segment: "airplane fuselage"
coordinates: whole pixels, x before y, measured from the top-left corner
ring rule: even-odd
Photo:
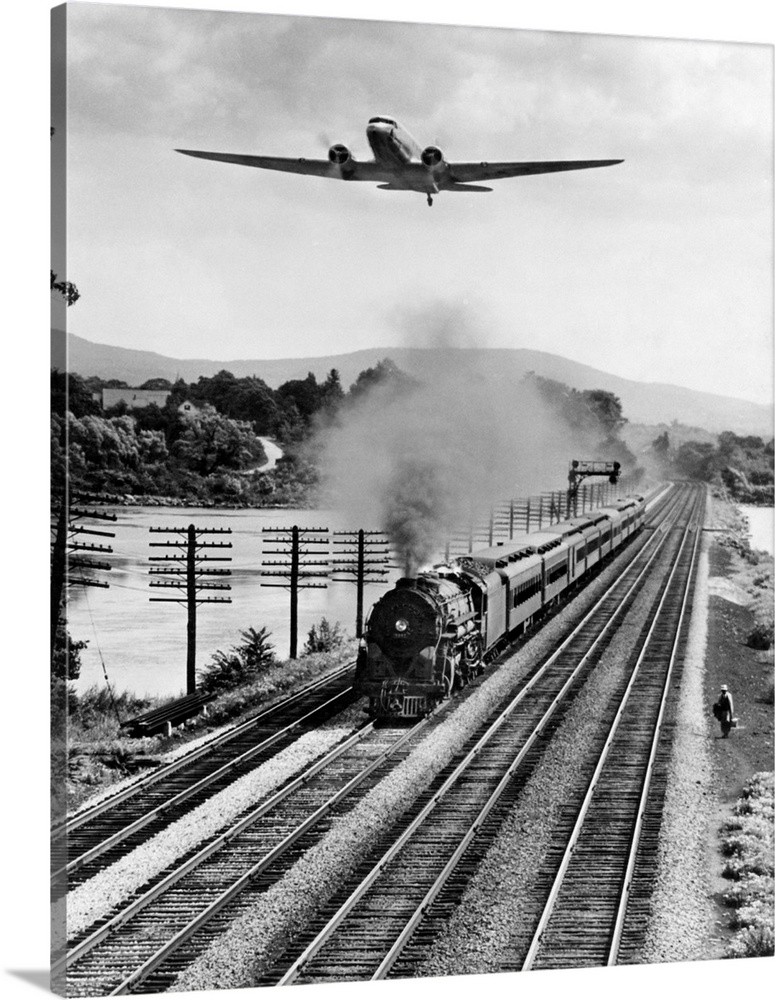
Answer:
[[[405,170],[408,163],[421,163],[422,148],[408,130],[395,120],[386,116],[378,116],[369,120],[366,130],[367,139],[377,164],[391,174],[390,187],[399,189],[419,191],[428,194],[438,193],[438,189],[431,168],[425,168],[422,172],[409,175]]]
[[[383,117],[371,118],[366,129],[367,138],[375,159],[387,169],[400,169],[413,160],[419,160],[421,152],[421,148],[413,136],[393,119]]]

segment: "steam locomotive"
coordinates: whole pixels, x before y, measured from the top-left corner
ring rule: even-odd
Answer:
[[[527,629],[537,617],[560,600],[570,589],[584,584],[588,575],[642,527],[645,515],[645,499],[636,495],[500,545],[468,553],[448,565],[401,580],[372,607],[358,654],[355,685],[357,693],[369,699],[368,713],[376,717],[416,717],[426,713],[482,672],[487,658]]]

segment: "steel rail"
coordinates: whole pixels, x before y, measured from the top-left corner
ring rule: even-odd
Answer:
[[[661,702],[655,728],[655,734],[646,768],[646,774],[638,807],[636,824],[634,830],[623,881],[623,887],[614,923],[613,934],[606,965],[616,965],[626,916],[647,803],[651,789],[657,751],[662,729],[666,703],[666,696],[670,686],[677,656],[678,645],[688,608],[692,581],[695,575],[701,536],[701,526],[698,522],[695,526],[695,539],[676,632],[676,641],[671,652],[664,688],[665,694]]]
[[[65,956],[52,966],[52,976],[59,974],[90,951],[113,931],[127,922],[159,896],[218,850],[277,806],[285,799],[363,738],[374,728],[374,723],[369,721],[344,741],[336,746],[268,798],[259,806],[216,837],[181,866],[169,873],[144,894],[133,901],[93,933],[73,947]]]
[[[324,946],[345,919],[375,882],[386,866],[395,858],[448,792],[457,782],[540,679],[619,585],[629,570],[630,566],[610,586],[559,647],[542,665],[487,730],[394,843],[376,863],[368,874],[280,979],[276,985],[288,985],[296,980],[306,965]],[[495,790],[461,841],[439,877],[424,898],[372,978],[384,978],[423,916],[426,909],[454,869],[471,840],[510,782],[511,778],[557,708],[587,661],[614,623],[628,599],[656,558],[667,538],[665,530],[639,574],[619,600],[619,604],[582,657],[538,723]],[[638,558],[657,536],[653,536],[635,557]]]
[[[268,706],[255,716],[229,729],[223,733],[214,735],[212,739],[193,750],[149,773],[140,777],[134,782],[91,806],[78,811],[50,831],[52,840],[60,839],[136,793],[172,774],[218,747],[261,723],[273,714],[291,707],[294,703],[323,686],[344,676],[355,667],[354,660],[307,685],[275,704]],[[351,686],[340,692],[351,691]]]
[[[580,808],[557,872],[527,953],[522,965],[522,971],[528,971],[532,966],[541,944],[541,939],[551,915],[587,814],[599,779],[605,765],[632,691],[640,672],[650,642],[655,632],[668,597],[670,585],[679,568],[679,562],[677,557],[670,573],[655,614],[652,621],[607,737]],[[678,555],[682,552],[691,526],[687,526],[682,539]],[[667,694],[667,686],[662,690],[661,705],[664,705]],[[676,634],[675,642],[679,641]]]
[[[119,995],[127,993],[153,971],[172,953],[227,905],[250,882],[261,875],[266,869],[286,852],[300,837],[311,829],[343,799],[389,757],[396,752],[428,724],[430,717],[426,717],[407,730],[389,747],[381,753],[300,824],[258,862],[245,872],[204,909],[171,938],[120,984],[107,995]]]
[[[188,786],[161,804],[74,859],[54,875],[72,872],[105,852],[164,813],[175,807],[251,758],[270,748],[319,712],[330,706],[343,697],[344,692],[340,692],[283,728],[277,731],[258,744],[222,765],[211,773],[204,776],[192,785]]]

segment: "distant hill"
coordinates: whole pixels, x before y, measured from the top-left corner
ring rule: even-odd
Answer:
[[[453,349],[462,366],[472,368],[492,382],[493,387],[516,385],[527,370],[579,389],[604,389],[621,398],[624,414],[630,422],[654,425],[675,421],[715,432],[727,430],[740,434],[753,434],[769,438],[773,432],[773,407],[672,385],[628,380],[553,354],[529,349]],[[388,356],[402,369],[419,378],[433,379],[442,353],[447,364],[450,351],[390,347],[362,350],[346,354],[296,359],[243,360],[217,361],[201,359],[175,359],[151,352],[99,344],[69,334],[69,370],[86,377],[96,375],[105,379],[120,379],[135,387],[154,377],[191,382],[224,369],[239,377],[256,375],[274,388],[291,379],[304,378],[311,371],[321,381],[332,368],[338,369],[343,387],[348,389],[360,372]],[[52,363],[63,369],[65,333],[52,330]]]

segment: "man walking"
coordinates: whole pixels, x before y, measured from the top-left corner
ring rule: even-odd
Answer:
[[[718,700],[714,706],[714,714],[721,724],[722,738],[727,738],[732,727],[732,723],[734,714],[733,700],[727,685],[721,685],[721,692]]]

